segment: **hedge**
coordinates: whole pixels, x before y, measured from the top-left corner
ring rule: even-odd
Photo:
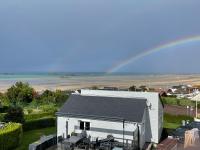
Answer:
[[[56,121],[55,117],[45,117],[47,118],[43,118],[34,120],[30,120],[26,121],[23,125],[23,130],[26,131],[37,129],[39,129],[49,127],[54,127],[56,125]]]
[[[162,97],[162,100],[164,104],[172,105],[179,106],[195,106],[195,102],[188,99],[183,99],[185,98],[181,99],[178,99],[174,97]]]
[[[52,117],[56,114],[52,113],[40,113],[36,114],[32,114],[24,115],[24,117],[26,121],[40,119],[46,117]],[[4,121],[4,116],[7,114],[5,113],[0,113],[0,121]]]
[[[30,120],[34,120],[46,117],[52,117],[56,114],[54,113],[50,112],[52,113],[47,112],[45,113],[41,113],[33,114],[29,114],[24,116],[26,121]]]
[[[19,146],[20,142],[21,144],[22,136],[22,125],[18,123],[7,123],[3,129],[0,129],[0,149],[3,150],[9,150],[14,149]]]

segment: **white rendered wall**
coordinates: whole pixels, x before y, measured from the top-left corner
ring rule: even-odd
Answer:
[[[143,98],[147,99],[148,102],[152,104],[151,109],[148,109],[146,116],[146,122],[145,126],[146,126],[145,136],[146,142],[150,142],[159,143],[161,133],[162,121],[160,119],[163,114],[163,109],[160,102],[159,95],[158,93],[150,92],[139,92],[121,91],[114,91],[96,90],[81,90],[81,95],[94,96],[102,96],[115,97],[134,98]]]
[[[63,134],[65,139],[66,137],[66,122],[68,122],[68,133],[70,136],[72,132],[79,133],[83,132],[78,128],[80,124],[79,125],[79,121],[90,122],[90,128],[94,128],[107,129],[114,130],[123,131],[123,122],[116,122],[99,120],[95,120],[79,118],[66,117],[62,117],[58,116],[57,119],[57,136],[63,136]],[[120,138],[119,139],[118,141],[123,142],[123,134],[113,134],[104,132],[92,131],[86,131],[88,136],[90,135],[92,139],[93,140],[94,140],[98,137],[99,139],[103,139],[107,137],[107,135],[112,135],[116,138]],[[124,128],[125,126],[124,131],[132,132],[133,133],[132,135],[124,135],[124,139],[128,139],[130,144],[133,139],[133,135],[134,133],[133,132],[137,129],[137,125],[136,123],[126,122]],[[143,139],[140,139],[140,143],[144,143]],[[139,144],[142,145],[143,147],[143,144]]]
[[[57,137],[60,136],[64,137],[65,139],[67,137],[66,132],[66,123],[67,119],[63,117],[57,117]]]

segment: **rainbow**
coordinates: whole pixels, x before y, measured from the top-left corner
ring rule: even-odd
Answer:
[[[116,72],[120,69],[126,66],[131,63],[132,63],[136,61],[153,53],[154,53],[164,50],[178,46],[190,43],[196,42],[200,42],[200,35],[196,36],[193,36],[187,37],[173,41],[160,45],[150,49],[146,50],[143,52],[133,56],[125,60],[111,68],[107,71],[108,74]]]

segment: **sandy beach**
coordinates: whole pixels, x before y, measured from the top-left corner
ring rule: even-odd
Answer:
[[[8,78],[2,77],[0,80],[0,90],[1,92],[5,92],[8,88],[16,82],[18,81],[27,82],[34,88],[38,91],[42,91],[46,89],[53,90],[59,89],[62,90],[74,90],[82,88],[89,88],[93,86],[103,87],[106,86],[112,86],[122,88],[127,88],[133,85],[139,86],[144,85],[155,88],[168,88],[173,85],[186,84],[196,85],[200,85],[200,75],[96,75],[73,76],[67,75],[69,76],[60,76],[56,75],[58,76],[34,76],[16,77],[12,77],[12,76]]]

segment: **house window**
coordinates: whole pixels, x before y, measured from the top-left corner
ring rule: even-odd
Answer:
[[[85,130],[90,130],[90,122],[85,122]]]
[[[90,130],[90,122],[86,122],[80,121],[80,130]]]
[[[80,121],[80,130],[84,130],[84,122],[82,121]]]

